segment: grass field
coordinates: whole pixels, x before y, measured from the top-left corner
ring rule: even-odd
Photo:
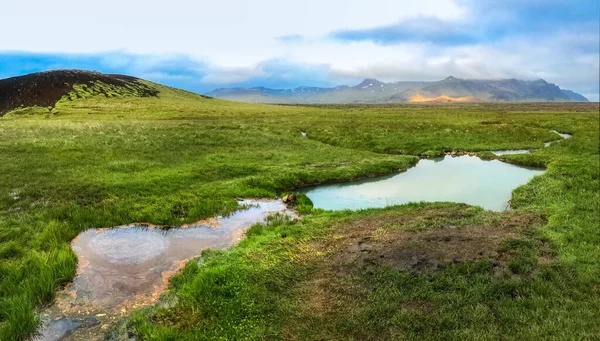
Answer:
[[[175,225],[232,211],[238,197],[271,197],[297,186],[353,179],[407,169],[418,161],[417,154],[438,155],[445,150],[481,151],[503,149],[541,148],[545,142],[557,139],[550,129],[573,134],[573,138],[529,154],[506,156],[509,162],[546,166],[549,171],[514,191],[511,213],[493,213],[458,204],[410,204],[382,210],[331,213],[313,210],[299,223],[277,219],[266,225],[253,227],[241,245],[229,251],[205,253],[201,265],[191,261],[182,274],[173,278],[171,293],[178,303],[169,308],[147,308],[133,315],[127,326],[142,339],[176,340],[291,339],[315,340],[344,339],[592,339],[600,337],[600,207],[599,117],[597,104],[492,104],[412,106],[335,106],[313,107],[252,105],[204,98],[185,92],[162,87],[158,98],[94,96],[59,102],[55,109],[21,109],[0,118],[0,326],[0,340],[24,339],[38,324],[36,309],[50,302],[56,289],[67,283],[75,274],[76,258],[67,243],[85,228],[111,226],[138,221]],[[395,261],[372,261],[373,255],[388,257]],[[414,253],[394,254],[394,250],[410,250]]]

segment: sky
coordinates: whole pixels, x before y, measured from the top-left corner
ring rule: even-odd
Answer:
[[[518,78],[527,80],[542,79],[582,94],[592,101],[599,101],[600,1],[596,0],[308,0],[299,1],[265,0],[168,0],[104,0],[100,2],[84,2],[72,0],[1,0],[0,9],[0,79],[45,70],[72,68],[126,74],[201,93],[224,87],[255,87],[289,88],[300,86],[330,86],[358,84],[363,78],[376,78],[383,81],[418,80],[430,81],[439,80],[451,75],[459,78],[482,79]]]

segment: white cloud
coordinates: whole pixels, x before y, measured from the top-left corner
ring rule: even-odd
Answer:
[[[222,67],[214,66],[201,80],[201,84],[222,85],[240,83],[244,82],[252,78],[265,76],[265,72],[258,66],[253,67],[249,66],[235,67]]]
[[[335,1],[307,0],[293,3],[277,0],[231,0],[209,1],[175,0],[168,1],[118,0],[107,0],[100,2],[85,2],[70,0],[38,1],[4,0],[0,6],[0,32],[12,32],[0,35],[0,49],[42,52],[83,53],[103,52],[121,49],[131,53],[154,54],[185,54],[226,66],[252,65],[264,60],[279,57],[287,48],[275,38],[285,35],[320,36],[341,28],[367,28],[395,22],[400,18],[418,15],[428,15],[448,19],[459,19],[465,12],[451,0],[423,0],[418,2],[393,0],[339,0]]]
[[[452,47],[442,47],[426,44],[404,44],[380,46],[367,42],[337,45],[333,50],[336,55],[326,54],[312,57],[313,62],[321,58],[341,61],[332,66],[332,73],[336,76],[350,76],[356,78],[379,78],[385,80],[438,80],[451,75],[461,78],[490,79],[506,78],[531,79],[543,78],[571,90],[591,93],[598,91],[599,53],[593,51],[581,52],[578,47],[582,41],[589,41],[590,37],[581,36],[578,40],[567,34],[543,38],[511,38],[494,43],[483,45]],[[349,54],[353,58],[343,58]],[[314,51],[304,51],[309,54]]]
[[[280,76],[294,78],[283,71],[265,69],[265,61],[282,60],[292,65],[305,65],[307,72],[313,69],[329,75],[333,84],[355,78],[377,77],[386,80],[435,80],[451,75],[467,78],[542,78],[574,90],[593,94],[598,88],[598,32],[585,34],[557,29],[555,35],[544,38],[511,36],[496,42],[456,47],[407,42],[383,46],[367,41],[346,43],[325,38],[329,33],[342,29],[362,29],[392,25],[408,18],[433,17],[452,23],[478,21],[469,15],[473,1],[455,0],[306,0],[295,2],[276,0],[227,0],[211,1],[173,0],[169,1],[109,0],[94,3],[71,0],[1,0],[0,10],[0,51],[75,53],[126,52],[109,54],[104,62],[111,66],[127,65],[139,75],[151,75],[164,79],[186,75],[152,74],[153,65],[169,62],[173,57],[183,56],[190,59],[189,69],[198,68],[198,73],[204,75],[199,83],[220,85],[243,82],[253,78]],[[508,16],[509,12],[489,13],[489,16]],[[303,37],[288,42],[280,37]],[[146,56],[142,58],[131,58],[127,55]]]

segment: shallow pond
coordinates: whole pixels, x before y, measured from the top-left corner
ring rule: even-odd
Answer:
[[[216,217],[179,228],[164,229],[146,224],[135,224],[106,229],[90,229],[80,234],[72,243],[72,247],[78,257],[78,272],[73,282],[64,290],[58,293],[54,304],[44,313],[41,333],[33,340],[104,340],[105,329],[112,326],[133,310],[143,306],[156,303],[161,293],[167,289],[169,278],[185,265],[188,260],[200,255],[203,249],[221,249],[229,247],[239,241],[248,227],[264,221],[267,216],[274,213],[282,213],[295,216],[294,212],[288,210],[280,200],[260,200],[258,201],[241,201],[240,204],[248,207],[226,217]]]
[[[473,156],[461,156],[457,157],[447,156],[439,159],[423,159],[414,167],[402,173],[352,182],[304,188],[298,191],[306,194],[313,202],[315,207],[330,210],[377,208],[413,202],[436,202],[445,201],[465,203],[483,207],[488,210],[501,211],[507,209],[512,190],[530,180],[533,176],[542,174],[544,170],[507,164],[497,160],[485,161]]]

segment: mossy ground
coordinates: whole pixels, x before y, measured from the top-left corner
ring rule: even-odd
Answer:
[[[583,339],[598,336],[600,259],[599,212],[598,105],[496,105],[313,107],[252,105],[210,99],[161,86],[159,97],[111,96],[96,94],[61,100],[52,111],[34,110],[27,115],[9,114],[0,120],[0,231],[0,340],[21,339],[35,330],[38,321],[34,308],[49,303],[58,287],[68,282],[75,273],[76,258],[67,242],[86,228],[111,226],[138,221],[175,225],[234,210],[236,197],[270,197],[294,187],[333,181],[341,181],[406,169],[417,161],[417,154],[436,154],[448,150],[482,150],[537,148],[557,137],[548,130],[572,133],[575,137],[531,154],[506,156],[506,161],[547,166],[549,171],[514,191],[515,214],[495,214],[456,204],[408,205],[382,210],[333,213],[303,209],[309,216],[301,223],[276,222],[253,228],[240,246],[230,251],[206,253],[203,267],[191,263],[173,282],[173,294],[179,296],[178,304],[170,309],[147,310],[134,316],[130,324],[143,339],[370,339],[417,338],[520,339],[539,335],[557,339]],[[441,257],[436,271],[417,271],[379,262],[365,271],[349,262],[343,276],[331,275],[333,251],[346,229],[367,218],[378,222],[365,227],[368,233],[385,235],[389,229],[423,230],[440,229],[446,221],[459,228],[491,228],[510,215],[542,215],[548,223],[519,225],[495,251],[502,259],[486,254],[449,263]],[[440,208],[440,213],[424,220],[420,218],[430,207]],[[385,224],[397,216],[407,216],[408,224]],[[310,304],[311,297],[324,297]]]

